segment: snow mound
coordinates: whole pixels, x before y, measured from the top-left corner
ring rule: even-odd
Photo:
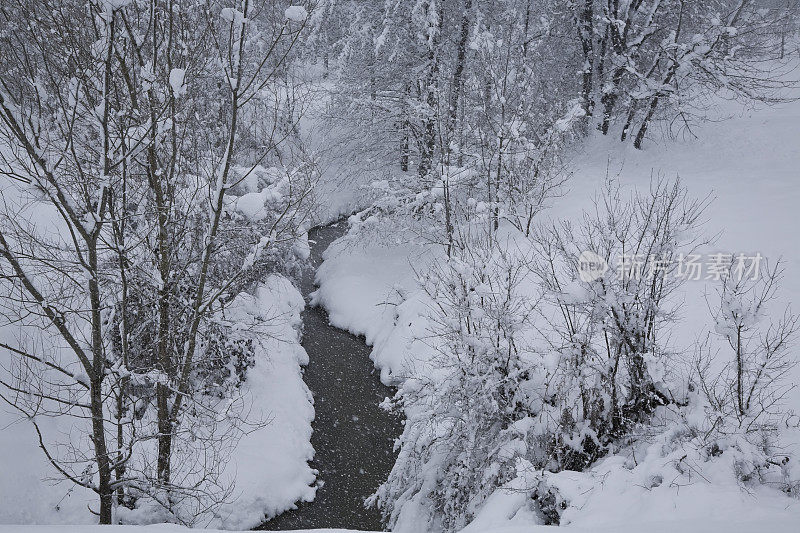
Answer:
[[[308,356],[300,344],[301,319],[300,314],[305,304],[303,297],[287,278],[272,274],[251,294],[241,293],[232,304],[234,311],[230,318],[245,328],[261,328],[263,332],[256,355],[256,365],[248,371],[245,386],[254,410],[260,410],[263,418],[269,421],[266,426],[244,437],[239,443],[229,463],[227,472],[236,478],[237,500],[227,505],[220,514],[224,517],[219,525],[228,528],[241,529],[254,527],[263,521],[264,516],[274,516],[288,509],[294,508],[297,501],[310,501],[314,499],[316,472],[308,464],[315,452],[309,441],[312,432],[311,423],[314,417],[313,398],[302,378],[301,365],[308,364]],[[266,318],[266,326],[258,325]]]
[[[285,11],[285,15],[286,19],[296,22],[303,22],[308,16],[307,10],[302,6],[293,5],[288,7]]]

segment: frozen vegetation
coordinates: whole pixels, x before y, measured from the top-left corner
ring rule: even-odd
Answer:
[[[402,533],[641,532],[795,532],[800,524],[800,317],[800,251],[796,234],[800,187],[800,4],[795,0],[456,0],[267,2],[240,0],[3,0],[0,4],[0,533],[162,532],[329,527],[384,529]]]

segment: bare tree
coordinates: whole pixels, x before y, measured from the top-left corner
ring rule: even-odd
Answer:
[[[775,300],[783,270],[781,262],[777,261],[771,269],[768,265],[758,272],[751,272],[752,266],[745,265],[745,258],[733,258],[717,292],[719,301],[708,306],[715,320],[714,334],[722,338],[728,346],[731,357],[722,365],[718,364],[719,352],[714,350],[708,340],[700,344],[694,364],[697,378],[706,397],[715,410],[724,416],[734,418],[746,432],[761,430],[766,425],[774,425],[780,421],[781,402],[794,385],[787,382],[788,372],[798,363],[792,354],[798,328],[798,317],[787,307],[777,320],[768,319],[768,310]]]
[[[287,60],[309,19],[287,16],[281,6],[254,7],[246,0],[237,8],[213,1],[200,6],[176,0],[76,4],[43,0],[23,5],[3,4],[0,14],[16,31],[2,33],[0,80],[0,122],[2,173],[17,183],[6,194],[0,229],[2,280],[14,295],[3,299],[5,321],[42,333],[21,337],[18,345],[3,345],[15,362],[2,395],[39,429],[36,416],[68,416],[91,437],[93,454],[87,455],[76,442],[68,442],[63,450],[40,432],[40,445],[59,474],[100,494],[100,523],[111,523],[113,505],[133,506],[138,498],[149,498],[166,510],[168,519],[193,522],[231,495],[231,486],[221,480],[222,469],[237,438],[263,422],[248,418],[247,401],[235,392],[252,362],[252,340],[238,333],[224,318],[225,306],[273,262],[291,261],[292,246],[306,229],[317,170],[301,146],[283,154],[279,146],[292,143],[299,117],[292,100],[276,94]],[[279,197],[253,220],[236,211],[234,190],[246,181]],[[248,124],[273,124],[256,146],[239,142],[252,137]],[[45,228],[34,211],[42,205],[55,219]],[[148,451],[148,442],[158,443],[155,458]],[[204,122],[209,115],[220,119],[211,128]],[[249,24],[261,23],[260,32],[251,34]],[[277,165],[267,173],[261,163]]]

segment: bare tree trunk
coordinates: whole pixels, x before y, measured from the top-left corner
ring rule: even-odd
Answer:
[[[472,0],[464,0],[463,11],[458,44],[449,104],[447,125],[446,130],[446,138],[448,146],[444,147],[447,150],[449,163],[449,141],[452,139],[454,129],[458,114],[458,104],[460,96],[462,92],[463,76],[466,60],[466,50],[468,42],[471,10],[472,6]]]
[[[443,10],[439,10],[438,26],[434,28],[428,44],[428,73],[425,79],[424,86],[426,97],[426,113],[423,123],[423,130],[420,148],[420,160],[418,171],[420,178],[425,179],[432,170],[433,160],[436,143],[437,97],[437,79],[439,71],[438,61],[439,55],[438,44],[443,18]],[[431,8],[427,4],[426,9]]]
[[[444,191],[445,215],[445,226],[447,237],[447,246],[446,250],[448,258],[452,256],[454,238],[453,234],[454,230],[452,219],[452,210],[450,188],[449,179],[445,177],[443,185]]]
[[[608,133],[613,114],[614,109],[618,100],[623,76],[625,72],[625,68],[616,68],[612,76],[611,88],[603,94],[601,100],[604,105],[602,122],[601,124],[600,131],[605,135]]]
[[[92,438],[98,470],[98,492],[100,499],[99,524],[111,524],[114,491],[111,485],[111,468],[106,444],[103,413],[102,386],[102,377],[93,376],[91,382],[90,401],[92,416]],[[99,366],[102,372],[102,362]]]
[[[148,181],[153,194],[156,211],[157,237],[157,264],[159,274],[157,298],[158,319],[157,332],[157,367],[165,378],[173,375],[172,355],[169,348],[170,328],[169,306],[170,294],[169,280],[171,269],[171,245],[169,235],[169,201],[163,187],[163,169],[156,153],[158,142],[157,122],[160,105],[156,94],[151,87],[149,94],[151,124],[148,151]],[[158,426],[157,479],[164,485],[169,484],[172,435],[172,427],[169,410],[169,400],[171,393],[167,384],[160,381],[156,386],[156,401]],[[151,3],[152,37],[153,48],[152,65],[157,65],[159,20],[156,2]],[[166,50],[167,59],[170,51]]]
[[[630,130],[633,120],[635,116],[638,104],[638,101],[634,99],[631,102],[624,126],[620,137],[621,142],[625,141]]]
[[[403,115],[401,125],[401,139],[400,162],[400,167],[403,172],[407,172],[409,170],[410,148],[410,125],[408,116],[409,112],[408,107],[408,101],[410,100],[411,92],[410,86],[406,85],[404,92],[405,99],[402,108]]]
[[[594,55],[593,6],[594,0],[584,0],[584,4],[578,15],[578,32],[581,43],[582,52],[584,63],[581,67],[582,82],[581,95],[582,104],[585,114],[585,120],[586,124],[590,123],[594,108],[594,103],[592,95],[594,63]]]
[[[660,99],[664,94],[661,92],[657,92],[651,99],[649,104],[647,113],[644,118],[635,138],[634,143],[634,147],[640,150],[646,134],[649,124],[656,112]],[[672,81],[675,71],[675,67],[674,63],[670,70],[662,82],[662,86],[666,86]]]
[[[423,133],[420,146],[420,162],[418,168],[418,174],[421,179],[426,179],[432,168],[434,151],[435,151],[435,108],[436,104],[435,91],[430,85],[427,89],[428,93],[426,100],[427,107],[426,114],[423,123]],[[430,83],[433,83],[433,76],[430,76]]]
[[[502,177],[502,173],[504,142],[505,138],[501,135],[498,141],[498,160],[496,169],[495,186],[495,194],[499,204],[499,201],[500,186]],[[499,227],[499,206],[496,204],[492,211],[492,228],[495,232]],[[505,113],[505,105],[501,104],[503,110],[502,117]]]
[[[402,127],[401,155],[400,156],[400,168],[402,172],[407,172],[409,168],[409,153],[410,147],[409,140],[410,142],[408,131],[409,126],[407,120],[404,120]]]
[[[115,242],[117,261],[120,277],[120,300],[118,305],[120,346],[122,363],[122,367],[126,374],[130,371],[129,358],[129,301],[128,270],[125,241],[126,216],[115,209],[115,198],[109,202],[113,237]],[[126,459],[123,453],[126,447],[123,420],[128,412],[129,406],[126,402],[129,394],[130,377],[126,375],[119,378],[119,389],[116,393],[117,452],[115,471],[115,480],[119,482],[125,477],[126,469]],[[119,203],[124,213],[127,202],[127,188],[128,168],[127,157],[128,149],[124,140],[121,144],[121,150],[123,157],[121,166],[122,176],[121,196]],[[117,503],[123,506],[126,502],[125,487],[120,484],[117,488]]]
[[[742,350],[742,326],[737,326],[736,347],[736,369],[737,379],[736,383],[737,405],[739,414],[743,416],[746,412],[744,398],[743,376],[744,372],[744,366]]]

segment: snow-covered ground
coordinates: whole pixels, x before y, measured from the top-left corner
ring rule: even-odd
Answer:
[[[241,438],[226,467],[225,478],[235,478],[236,499],[222,508],[219,517],[211,525],[235,529],[246,529],[261,523],[265,515],[274,515],[290,508],[299,500],[310,501],[314,496],[315,472],[307,465],[315,453],[310,443],[311,423],[314,417],[313,400],[302,378],[301,365],[307,364],[307,356],[300,343],[300,313],[304,306],[304,299],[289,280],[272,274],[250,294],[239,294],[237,304],[231,306],[231,318],[246,326],[255,322],[253,317],[268,318],[266,328],[255,353],[255,366],[249,370],[243,398],[249,403],[250,419],[269,422]],[[36,444],[36,436],[31,426],[6,408],[0,409],[0,523],[17,524],[91,524],[97,521],[87,510],[87,505],[97,502],[94,494],[78,488],[72,489],[66,482],[44,481],[55,476]],[[48,420],[44,433],[50,436],[61,429],[54,420]],[[142,523],[154,519],[139,512],[132,519]],[[14,530],[22,526],[4,526]],[[84,531],[84,525],[75,530]]]
[[[576,219],[582,211],[590,208],[607,175],[617,175],[622,187],[647,189],[653,177],[672,179],[679,176],[691,197],[713,199],[705,214],[704,234],[719,236],[698,252],[759,253],[771,262],[782,257],[785,269],[778,303],[800,303],[800,248],[798,244],[796,215],[800,200],[800,103],[793,102],[766,109],[747,110],[723,101],[718,108],[720,119],[694,128],[692,136],[649,144],[641,151],[599,134],[580,145],[570,159],[572,175],[567,184],[568,193],[554,200],[543,218]],[[559,488],[571,496],[572,507],[562,516],[571,529],[593,531],[796,531],[800,522],[800,502],[767,488],[748,494],[735,483],[731,464],[721,462],[688,484],[666,482],[653,488],[642,480],[661,471],[672,459],[648,451],[649,459],[633,469],[621,468],[616,457],[606,458],[585,474],[565,472],[557,475]],[[428,331],[424,316],[429,300],[416,286],[415,271],[425,270],[425,263],[439,252],[412,245],[356,244],[345,239],[330,247],[318,275],[317,302],[327,307],[333,324],[364,336],[373,347],[372,358],[386,382],[399,382],[412,366],[424,365],[431,351],[423,339]],[[488,500],[468,531],[536,531],[524,509],[525,491],[500,491]],[[683,288],[680,324],[670,336],[675,349],[689,350],[701,331],[713,328],[703,294],[714,292],[711,281],[688,281]],[[786,400],[788,408],[800,412],[800,389],[794,389]],[[785,442],[795,454],[800,452],[797,432],[787,433]],[[422,526],[406,521],[408,532]],[[793,381],[800,384],[800,368],[796,368]]]
[[[303,297],[287,278],[272,274],[255,291],[255,295],[241,294],[241,312],[240,323],[247,327],[248,322],[255,322],[252,317],[258,316],[260,321],[267,317],[265,336],[257,353],[258,360],[253,368],[249,370],[245,388],[254,408],[269,422],[265,427],[246,436],[239,442],[228,466],[229,475],[235,477],[238,497],[224,507],[221,526],[236,529],[250,528],[262,522],[264,515],[273,516],[294,506],[295,501],[313,501],[316,472],[307,465],[315,454],[310,442],[314,414],[313,399],[302,378],[301,365],[308,364],[308,357],[300,342],[301,312],[305,305]]]
[[[697,251],[701,253],[722,252],[760,253],[771,262],[781,257],[786,266],[780,296],[784,302],[797,304],[800,300],[800,242],[797,236],[797,209],[800,204],[800,104],[796,102],[757,110],[745,110],[732,103],[722,102],[719,107],[720,120],[695,127],[696,140],[686,133],[681,139],[646,145],[646,150],[635,150],[631,145],[617,143],[615,138],[597,137],[585,145],[573,160],[575,174],[568,184],[569,194],[556,201],[549,215],[572,217],[591,206],[591,200],[605,174],[618,175],[623,184],[646,187],[651,177],[680,178],[691,196],[698,198],[708,197],[712,200],[705,213],[705,234],[718,236],[714,242]],[[708,313],[700,295],[712,286],[701,281],[688,283],[687,304],[682,310],[686,325],[706,325]],[[795,405],[800,406],[800,394],[795,394]]]
[[[800,302],[800,250],[797,239],[796,209],[800,202],[800,102],[754,111],[725,108],[732,117],[695,128],[697,137],[648,144],[643,152],[600,135],[588,140],[571,158],[572,175],[565,196],[555,199],[545,217],[574,218],[590,206],[607,173],[618,175],[622,185],[647,187],[652,176],[680,177],[693,197],[714,196],[706,215],[706,233],[721,235],[706,251],[757,252],[772,260],[780,256],[786,261],[781,297],[784,302]],[[314,454],[309,442],[314,405],[299,371],[306,358],[297,334],[303,299],[284,277],[272,276],[252,295],[242,295],[242,312],[275,316],[273,337],[263,343],[246,385],[254,406],[263,409],[271,424],[243,439],[232,456],[228,473],[236,476],[240,498],[225,510],[226,517],[214,526],[240,528],[256,525],[264,513],[273,514],[291,507],[296,500],[312,500],[314,473],[307,464]],[[632,470],[618,468],[611,457],[585,474],[559,473],[559,486],[574,492],[566,531],[603,533],[696,531],[729,533],[761,531],[796,532],[800,521],[800,504],[768,489],[744,493],[723,470],[710,481],[700,480],[690,485],[643,487],[642,480],[654,474],[655,460]],[[364,336],[373,349],[372,358],[386,383],[399,382],[409,365],[423,364],[429,347],[418,339],[426,334],[426,298],[416,287],[415,270],[423,269],[434,253],[415,245],[375,243],[353,246],[344,239],[330,248],[317,276],[321,286],[314,300],[328,309],[332,324]],[[87,524],[95,520],[85,506],[94,500],[94,494],[42,480],[53,475],[35,443],[32,427],[0,407],[0,523]],[[318,214],[318,221],[329,221],[362,205],[366,173],[346,173],[350,155],[342,149],[340,159],[326,159],[319,195],[329,208]],[[532,516],[522,511],[525,495],[523,491],[496,491],[466,531],[470,533],[534,533],[554,530],[531,524]],[[684,348],[693,343],[696,333],[710,324],[702,294],[711,288],[704,282],[687,283],[682,325],[672,340]],[[101,531],[90,526],[14,526],[0,526],[0,532],[63,533]],[[145,533],[184,532],[179,526],[155,525],[143,527],[113,527],[110,531]],[[800,411],[800,389],[795,389],[787,402]],[[327,150],[335,151],[340,140],[320,137]],[[308,123],[303,131],[318,132]]]
[[[567,533],[741,533],[755,533],[763,531],[792,532],[796,531],[797,523],[793,517],[779,518],[770,519],[769,528],[762,520],[752,519],[734,522],[729,520],[706,519],[702,521],[690,520],[677,520],[656,522],[646,521],[623,525],[618,524],[581,527],[567,526],[556,530],[553,526],[540,526],[528,524],[491,526],[479,529],[470,527],[464,532],[475,533],[553,533],[558,530]],[[0,525],[0,533],[184,533],[192,530],[179,526],[164,524],[147,526],[48,526],[36,525],[20,526]],[[354,530],[332,529],[316,529],[312,530],[292,530],[296,533],[324,532],[329,533],[358,533]],[[222,530],[205,530],[211,533],[217,533]]]

